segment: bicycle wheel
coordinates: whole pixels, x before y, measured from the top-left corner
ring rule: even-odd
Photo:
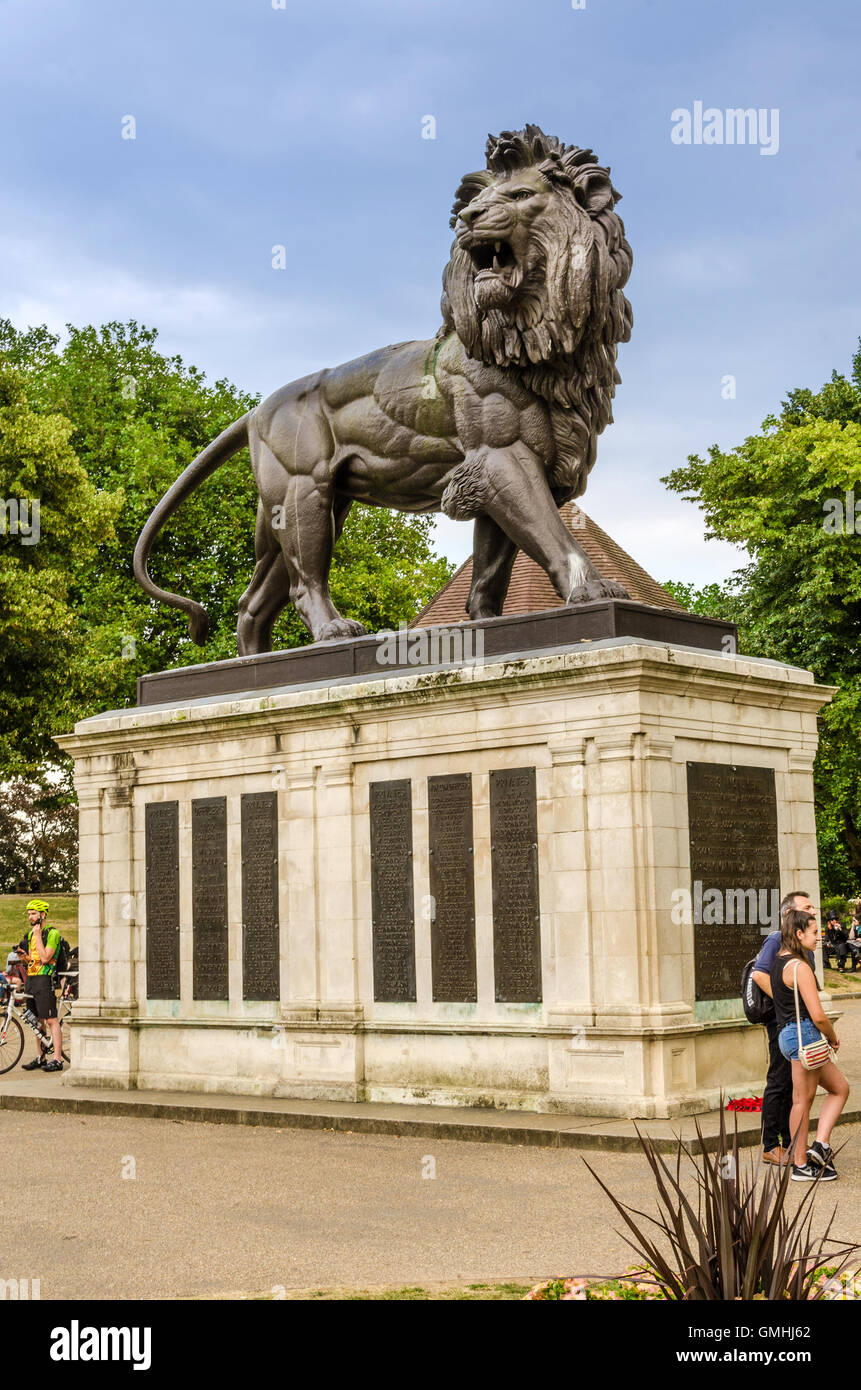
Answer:
[[[3,1017],[0,1021],[0,1075],[10,1071],[20,1060],[24,1047],[24,1034],[20,1023],[16,1018]]]

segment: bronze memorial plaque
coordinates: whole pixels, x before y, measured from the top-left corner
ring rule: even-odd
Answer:
[[[765,935],[778,926],[780,887],[775,780],[772,768],[688,762],[687,774],[696,1001],[739,997],[741,973],[746,962],[758,953]]]
[[[242,917],[243,931],[243,1000],[277,1001],[280,995],[279,948],[277,792],[242,794],[241,801]]]
[[[495,996],[496,1002],[541,1002],[542,996],[535,767],[490,771],[490,807]]]
[[[180,999],[179,950],[179,933],[180,925],[178,801],[148,803],[145,809],[146,937],[146,965],[147,999]]]
[[[431,943],[433,1000],[443,1002],[473,1002],[477,1001],[472,798],[472,777],[468,774],[428,777],[429,855],[429,881],[431,900]]]
[[[222,797],[193,799],[192,805],[193,995],[194,1000],[227,1000],[229,996],[228,979],[227,848],[226,799]]]
[[[372,782],[369,789],[374,998],[378,1002],[415,1002],[416,994],[411,788],[410,779]]]

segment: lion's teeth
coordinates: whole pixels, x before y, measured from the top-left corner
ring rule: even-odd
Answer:
[[[494,244],[494,249],[497,254],[501,251],[501,241],[496,240]]]

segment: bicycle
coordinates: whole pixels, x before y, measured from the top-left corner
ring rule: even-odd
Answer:
[[[25,1001],[33,998],[30,994],[9,988],[7,998],[0,1003],[0,1075],[7,1073],[19,1062],[24,1050],[24,1024],[35,1034],[39,1048],[47,1040],[50,1047],[50,1038],[41,1026],[41,1021],[34,1015]],[[58,1015],[61,1028],[72,1011],[73,985],[67,977],[60,992]],[[68,1064],[69,1057],[61,1041],[62,1060]],[[64,976],[77,976],[77,972],[63,972]],[[65,1010],[60,1013],[61,1006]]]
[[[74,1001],[78,999],[78,984],[79,970],[69,970],[59,973],[58,978],[63,979],[64,982],[59,992],[58,1005],[58,1015],[61,1025],[71,1016]]]

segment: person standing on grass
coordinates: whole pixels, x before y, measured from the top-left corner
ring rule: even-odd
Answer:
[[[790,1121],[793,1088],[791,1066],[781,1052],[778,1043],[779,1030],[776,1015],[773,1011],[765,1025],[768,1037],[769,1063],[762,1103],[762,1129],[763,1161],[768,1164],[784,1165],[788,1162],[791,1138]],[[772,997],[771,970],[781,946],[781,932],[779,928],[767,935],[754,965],[752,977],[767,996]],[[785,896],[780,905],[780,925],[790,910],[801,910],[816,919],[816,910],[807,893],[801,890],[794,890]],[[809,963],[813,966],[815,958],[811,951]]]
[[[42,1050],[37,1058],[22,1068],[28,1071],[41,1069],[47,1072],[62,1071],[62,1043],[53,978],[56,954],[60,944],[60,934],[56,929],[47,927],[48,903],[40,899],[33,899],[27,905],[28,918],[30,929],[20,948],[27,955],[27,975],[26,990],[32,997],[28,1004],[36,1017],[46,1025],[53,1045],[53,1058],[49,1061],[47,1050]]]
[[[831,1134],[848,1098],[849,1086],[845,1076],[831,1059],[813,1070],[806,1069],[799,1059],[799,1047],[826,1039],[836,1052],[839,1048],[839,1040],[823,1009],[814,972],[809,963],[809,954],[815,948],[818,930],[815,918],[809,913],[789,910],[783,920],[780,948],[771,971],[772,992],[779,1029],[779,1048],[791,1066],[793,1094],[789,1124],[795,1141],[791,1179],[795,1181],[831,1181],[837,1178],[830,1141]],[[820,1114],[814,1143],[808,1147],[810,1110],[819,1085],[827,1092]]]

